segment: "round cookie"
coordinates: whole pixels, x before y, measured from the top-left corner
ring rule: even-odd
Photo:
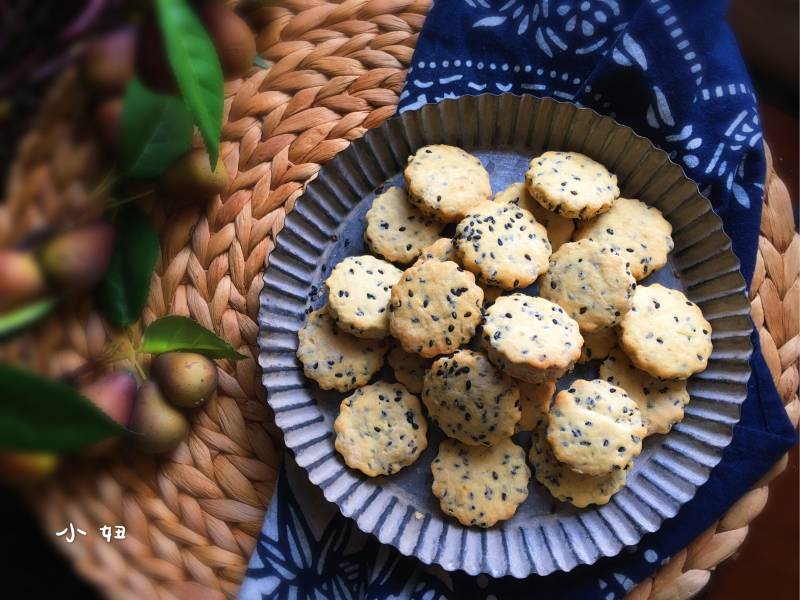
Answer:
[[[418,399],[400,384],[380,381],[359,389],[342,401],[338,415],[334,422],[335,448],[343,457],[348,466],[359,470],[368,476],[390,475],[413,463],[427,446],[427,424]]]
[[[596,218],[579,225],[574,234],[575,240],[586,238],[594,241],[604,248],[622,256],[628,265],[631,273],[638,281],[666,264],[668,255],[675,245],[671,237],[672,227],[658,209],[635,199],[618,198],[610,210]]]
[[[520,401],[521,417],[517,427],[517,431],[530,431],[537,426],[542,414],[547,412],[551,400],[555,391],[555,381],[547,381],[535,384],[522,381],[518,381],[518,385],[520,393]]]
[[[551,211],[568,218],[588,219],[608,210],[619,195],[616,175],[609,173],[605,166],[580,153],[574,152],[548,151],[531,160],[525,177],[527,190],[540,205]]]
[[[499,371],[484,354],[465,349],[456,351],[454,355],[438,358],[424,376],[422,398],[430,416],[444,432],[448,436],[469,445],[492,445],[512,435],[520,418],[519,391],[513,380]]]
[[[512,377],[533,383],[557,379],[570,370],[579,357],[583,340],[576,321],[567,315],[562,308],[543,298],[517,293],[499,298],[486,311],[483,323],[482,344],[492,362]]]
[[[392,288],[390,308],[390,331],[406,351],[417,353],[426,358],[454,352],[458,347],[471,339],[480,321],[483,292],[475,283],[474,275],[450,261],[425,261],[411,267],[404,272],[399,282]]]
[[[607,357],[612,349],[616,346],[618,334],[617,328],[608,328],[592,333],[581,333],[584,341],[581,353],[578,363],[584,363],[591,360],[600,359]]]
[[[365,217],[366,225],[364,236],[366,245],[374,252],[393,262],[408,264],[417,257],[422,249],[436,241],[443,225],[426,216],[408,202],[407,195],[402,188],[392,187],[375,198]]]
[[[299,342],[296,356],[304,366],[304,375],[317,382],[322,389],[334,389],[341,392],[348,391],[364,385],[381,368],[387,348],[384,341],[360,339],[340,331],[324,307],[310,313],[305,325],[298,333]]]
[[[512,183],[508,188],[495,195],[494,202],[501,204],[514,204],[530,212],[538,222],[544,226],[547,232],[547,236],[555,253],[562,245],[570,240],[575,228],[574,220],[559,215],[544,208],[531,196],[523,182]]]
[[[417,263],[427,260],[436,260],[443,261],[447,260],[459,263],[461,259],[457,256],[452,238],[441,238],[423,250],[418,258]],[[497,299],[504,291],[503,289],[477,281],[478,286],[484,291],[484,306],[488,306]]]
[[[547,419],[545,415],[533,430],[531,437],[531,447],[528,457],[537,481],[546,487],[555,498],[581,508],[594,504],[599,505],[606,504],[614,494],[625,485],[629,469],[616,470],[605,475],[591,476],[577,473],[556,459],[546,437],[547,431]]]
[[[459,222],[470,209],[491,198],[491,189],[489,175],[478,158],[457,147],[445,145],[429,145],[421,148],[409,158],[404,174],[410,202],[415,205],[424,213],[446,223]]]
[[[388,309],[392,287],[402,275],[402,271],[389,263],[369,255],[345,258],[337,264],[326,281],[328,289],[328,312],[335,321],[338,328],[357,337],[372,339],[380,339],[388,335],[389,316]]]
[[[643,371],[636,369],[625,354],[618,348],[611,352],[600,367],[599,376],[613,385],[622,387],[636,403],[641,413],[648,435],[656,433],[668,433],[673,425],[683,419],[685,406],[690,400],[685,380],[663,380],[652,377]]]
[[[571,317],[577,321],[582,332],[591,333],[614,326],[624,313],[628,312],[636,283],[621,257],[607,250],[590,240],[586,239],[565,244],[551,256],[548,270],[540,282],[540,295],[562,306]]]
[[[393,370],[395,378],[407,388],[411,392],[415,394],[421,394],[424,374],[430,367],[432,360],[422,358],[419,354],[406,352],[400,345],[394,345],[387,356],[387,361]]]
[[[431,464],[433,479],[432,492],[439,500],[442,511],[454,517],[466,526],[490,527],[499,521],[511,518],[520,504],[527,498],[530,471],[526,463],[524,450],[507,438],[492,447],[469,446],[452,439],[445,440],[440,444],[438,454]]]
[[[451,261],[458,262],[458,257],[453,242],[452,238],[440,238],[428,246],[422,249],[417,262],[422,262],[426,260]]]
[[[474,209],[457,225],[454,240],[456,251],[464,267],[473,272],[481,282],[505,289],[513,289],[530,285],[547,269],[551,251],[545,228],[537,222],[531,213],[512,204],[499,205],[495,203],[487,203]]]
[[[646,433],[641,414],[636,404],[623,389],[600,379],[589,381],[580,379],[573,382],[569,388],[558,393],[549,408],[547,436],[555,457],[573,470],[583,474],[597,476],[627,467],[641,451],[643,438]]]
[[[686,379],[693,374],[705,370],[713,348],[711,338],[712,328],[697,305],[687,299],[680,291],[667,288],[658,283],[647,286],[639,285],[634,293],[632,308],[620,321],[620,345],[636,367],[655,377],[666,379]]]

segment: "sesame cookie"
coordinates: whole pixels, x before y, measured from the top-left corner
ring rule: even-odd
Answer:
[[[399,282],[392,288],[390,308],[390,331],[406,351],[417,353],[426,358],[454,352],[458,347],[471,339],[480,321],[483,292],[475,283],[474,275],[450,261],[425,261],[411,267],[404,272]]]
[[[392,264],[369,255],[345,258],[337,264],[326,281],[328,289],[328,312],[335,321],[338,328],[357,337],[372,339],[380,339],[388,335],[388,308],[392,286],[397,283],[403,272]]]
[[[547,381],[535,384],[522,381],[518,381],[518,385],[520,392],[520,401],[521,417],[517,427],[517,431],[530,431],[537,426],[542,414],[547,412],[551,400],[555,391],[555,381]]]
[[[512,435],[520,418],[519,391],[513,380],[498,370],[484,354],[465,349],[456,351],[454,355],[438,358],[424,376],[422,398],[430,416],[447,435],[469,445],[491,445]]]
[[[428,246],[422,249],[417,262],[422,262],[426,260],[451,261],[458,262],[458,258],[452,238],[440,238]]]
[[[421,148],[410,158],[404,171],[410,201],[424,213],[446,223],[459,222],[470,209],[491,198],[491,191],[489,175],[478,158],[457,147],[445,145],[429,145]]]
[[[582,332],[594,332],[614,326],[629,309],[636,284],[621,257],[609,251],[590,240],[586,239],[565,244],[551,256],[549,267],[540,284],[540,295],[562,306],[571,317],[577,321]]]
[[[509,187],[495,195],[494,202],[501,204],[514,204],[530,212],[538,222],[544,226],[547,232],[547,236],[554,252],[563,244],[570,241],[575,228],[573,219],[566,218],[548,210],[539,204],[528,192],[524,182],[519,182],[510,185]]]
[[[608,210],[619,195],[616,175],[609,173],[605,166],[580,153],[572,152],[548,151],[531,160],[526,176],[527,190],[540,205],[551,211],[568,218],[588,219]]]
[[[630,272],[638,281],[666,264],[667,256],[674,246],[671,235],[672,227],[659,210],[635,199],[618,198],[611,209],[604,214],[578,226],[574,235],[575,239],[589,238],[605,248],[623,257],[628,264]]]
[[[499,521],[511,518],[520,504],[527,498],[530,470],[526,464],[524,450],[507,438],[492,447],[466,445],[451,439],[444,440],[440,445],[438,454],[431,464],[433,476],[432,493],[439,499],[442,511],[453,516],[466,526],[490,527]]]
[[[555,498],[581,508],[594,504],[599,505],[606,504],[614,494],[625,485],[629,468],[613,471],[605,475],[591,476],[577,473],[556,459],[547,438],[547,418],[545,414],[533,430],[531,437],[532,442],[528,457],[537,481],[546,487]]]
[[[623,389],[600,379],[589,381],[580,379],[573,382],[569,388],[558,393],[549,408],[547,438],[557,459],[579,473],[595,476],[626,468],[641,451],[642,439],[646,433],[641,414],[636,404]]]
[[[667,379],[685,379],[706,369],[708,359],[712,352],[711,327],[698,306],[686,298],[680,291],[654,284],[649,286],[638,286],[634,294],[632,308],[620,321],[620,344],[635,366],[655,377]]]
[[[617,342],[618,332],[617,328],[609,328],[590,333],[581,333],[584,340],[580,358],[577,363],[584,363],[591,360],[600,359],[607,357],[612,349],[616,346]]]
[[[375,198],[371,207],[365,216],[366,226],[364,237],[367,246],[374,252],[393,262],[408,264],[417,257],[422,249],[437,240],[443,225],[426,216],[407,201],[406,191],[397,187],[392,187]]]
[[[663,380],[655,378],[636,368],[619,348],[611,352],[600,367],[599,376],[613,385],[622,387],[636,403],[642,415],[642,419],[647,429],[647,435],[669,432],[673,425],[683,419],[685,406],[690,400],[685,380]]]
[[[505,289],[513,289],[530,285],[547,269],[551,248],[545,228],[537,222],[531,213],[512,204],[500,205],[493,203],[487,203],[470,211],[457,226],[454,241],[456,251],[464,267],[473,272],[481,282]]]
[[[425,359],[415,353],[406,352],[400,345],[394,345],[387,356],[387,361],[392,368],[396,379],[406,387],[411,393],[418,394],[422,392],[422,384],[424,375],[432,363],[432,359]]]
[[[417,261],[418,263],[427,260],[436,260],[443,261],[447,260],[460,263],[460,259],[457,255],[452,238],[441,238],[422,251]],[[484,291],[484,306],[487,306],[494,302],[504,291],[503,289],[477,281],[478,286]]]
[[[576,321],[567,315],[562,308],[545,299],[518,293],[498,298],[487,310],[483,324],[482,342],[490,360],[512,377],[533,383],[556,379],[570,370],[579,356],[583,340]]]
[[[368,476],[390,475],[413,463],[427,446],[427,424],[418,399],[401,384],[380,381],[359,389],[342,401],[338,415],[334,422],[335,446],[349,467],[358,469]]]
[[[304,327],[298,332],[299,343],[296,355],[303,365],[305,375],[317,382],[322,389],[334,389],[341,392],[348,391],[364,385],[382,366],[387,345],[382,341],[357,338],[339,330],[325,308],[311,312]]]

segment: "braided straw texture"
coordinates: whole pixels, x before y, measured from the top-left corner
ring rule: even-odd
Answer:
[[[83,576],[112,598],[235,598],[273,489],[280,461],[280,438],[267,407],[256,363],[257,310],[264,266],[286,214],[320,166],[355,139],[393,114],[429,0],[349,0],[338,5],[320,0],[289,0],[249,13],[261,54],[275,64],[268,70],[254,69],[246,78],[226,83],[222,156],[230,177],[226,191],[203,208],[161,209],[170,202],[144,199],[161,234],[162,248],[142,326],[166,314],[189,315],[250,357],[240,362],[219,361],[219,396],[192,416],[191,434],[171,456],[153,458],[123,448],[110,459],[72,461],[54,481],[29,495],[49,535],[71,521],[88,530],[106,524],[127,526],[127,540],[109,543],[95,535],[71,545],[57,544]],[[33,128],[22,141],[8,178],[5,204],[0,205],[0,246],[17,243],[32,231],[100,212],[106,201],[104,178],[108,166],[88,124],[88,100],[75,72],[68,71],[54,85]],[[758,261],[751,297],[765,355],[795,426],[800,408],[797,397],[800,344],[800,237],[792,230],[791,205],[787,190],[770,165]],[[111,330],[87,302],[68,306],[1,350],[2,359],[22,363],[55,377],[93,377],[98,365],[108,363],[110,349],[137,343],[141,326],[122,333]],[[713,568],[737,549],[768,496],[768,483],[786,467],[784,459],[716,524],[631,593],[634,598],[689,598],[703,588]]]

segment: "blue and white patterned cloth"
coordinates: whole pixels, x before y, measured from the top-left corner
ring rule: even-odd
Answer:
[[[419,39],[400,104],[401,111],[466,94],[514,92],[572,101],[610,115],[663,148],[695,179],[721,216],[748,282],[753,273],[759,227],[765,165],[757,107],[749,78],[725,19],[726,2],[717,0],[437,0]],[[618,599],[712,524],[795,442],[795,434],[786,417],[754,335],[753,376],[733,440],[709,480],[677,516],[621,554],[566,573],[525,579],[474,577],[422,565],[362,533],[319,493],[288,455],[240,596],[244,600],[267,598],[459,598]]]

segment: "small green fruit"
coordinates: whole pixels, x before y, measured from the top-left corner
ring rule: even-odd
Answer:
[[[33,253],[7,249],[0,251],[0,310],[8,309],[35,298],[43,293],[46,288],[46,282],[42,271]]]
[[[172,451],[185,437],[188,431],[188,423],[185,417],[178,411],[167,403],[158,386],[154,381],[147,380],[140,386],[133,411],[130,428],[138,434],[137,440],[142,450],[151,453],[164,453]]]
[[[0,456],[0,484],[8,485],[16,487],[28,487],[41,482],[49,477],[57,468],[60,462],[60,457],[56,454],[44,452],[19,452],[1,451]]]
[[[80,389],[81,393],[97,407],[115,421],[124,427],[128,426],[130,420],[137,389],[137,380],[131,372],[124,370],[120,370],[105,375]],[[119,438],[111,438],[97,443],[86,449],[87,455],[96,456],[104,454],[113,448]]]
[[[169,352],[156,357],[151,366],[151,371],[167,399],[174,405],[184,408],[193,408],[201,406],[213,396],[217,388],[218,382],[218,375],[215,363],[203,355],[186,352]]]
[[[113,250],[115,231],[110,224],[100,222],[58,234],[43,244],[39,253],[39,260],[48,278],[60,288],[71,290],[87,290],[99,282],[107,270]]]
[[[202,149],[194,149],[174,163],[165,174],[162,180],[162,186],[165,192],[174,199],[188,201],[206,200],[222,192],[227,184],[227,172],[222,160],[218,160],[213,172],[210,167],[209,157],[206,151]]]

